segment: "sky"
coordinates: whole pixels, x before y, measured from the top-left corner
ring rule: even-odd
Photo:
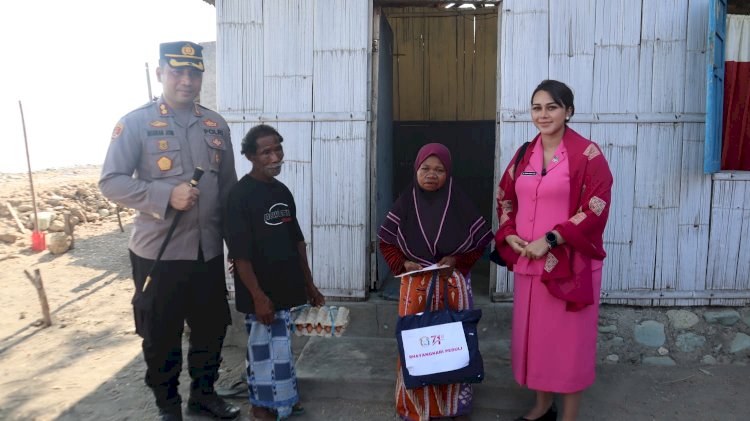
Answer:
[[[119,118],[148,101],[145,62],[149,63],[153,95],[160,95],[161,89],[154,72],[158,64],[158,45],[162,42],[186,40],[197,42],[216,41],[215,8],[201,0],[24,0],[20,1],[3,1],[0,7],[0,43],[3,51],[0,66],[0,122],[4,132],[0,140],[0,172],[26,172],[27,168],[22,125],[18,102],[22,101],[26,125],[32,170],[102,163],[113,129]]]

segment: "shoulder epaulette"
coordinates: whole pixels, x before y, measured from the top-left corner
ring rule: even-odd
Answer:
[[[151,101],[144,104],[132,110],[123,116],[123,118],[130,116],[130,115],[140,111],[148,108],[154,104],[155,104],[155,101]]]

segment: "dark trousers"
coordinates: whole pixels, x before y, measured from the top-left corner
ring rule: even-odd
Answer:
[[[182,363],[182,336],[185,320],[190,328],[188,359],[189,372],[191,379],[191,396],[197,397],[213,393],[213,385],[218,376],[221,349],[227,326],[231,321],[226,295],[223,255],[204,262],[201,255],[197,261],[160,261],[146,291],[142,291],[145,280],[155,261],[136,256],[131,250],[130,255],[135,286],[133,302],[136,331],[143,339],[142,347],[147,368],[145,382],[153,390],[159,409],[180,404],[181,400],[177,390]]]

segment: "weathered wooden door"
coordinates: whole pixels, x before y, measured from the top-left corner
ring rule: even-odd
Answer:
[[[371,151],[371,191],[370,202],[374,205],[370,207],[371,217],[370,246],[371,277],[370,285],[371,289],[378,289],[389,275],[390,271],[378,250],[378,243],[377,232],[392,204],[393,190],[393,144],[392,129],[393,115],[392,82],[393,78],[392,63],[392,51],[393,35],[392,30],[386,19],[382,14],[380,6],[373,9],[373,21],[371,111],[370,145]]]

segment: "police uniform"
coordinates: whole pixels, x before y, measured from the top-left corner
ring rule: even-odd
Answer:
[[[163,97],[144,105],[123,117],[114,129],[99,183],[102,193],[108,198],[138,211],[129,244],[135,289],[133,300],[136,331],[143,339],[144,356],[147,364],[146,383],[154,392],[159,410],[180,408],[181,399],[176,390],[182,362],[181,336],[185,319],[191,328],[188,362],[191,379],[191,402],[204,396],[214,396],[213,383],[217,377],[221,347],[227,326],[231,321],[226,295],[224,272],[222,220],[223,208],[230,189],[237,181],[229,128],[225,120],[217,113],[197,104],[184,115],[189,115],[189,121],[181,121]],[[194,207],[183,212],[159,263],[154,267],[157,254],[178,211],[170,207],[170,195],[175,186],[189,182],[197,166],[205,171],[197,186],[201,192]],[[178,42],[160,45],[162,63],[176,68],[187,67],[203,70],[201,47],[194,43]],[[148,287],[143,291],[144,280],[153,267],[154,271]]]

